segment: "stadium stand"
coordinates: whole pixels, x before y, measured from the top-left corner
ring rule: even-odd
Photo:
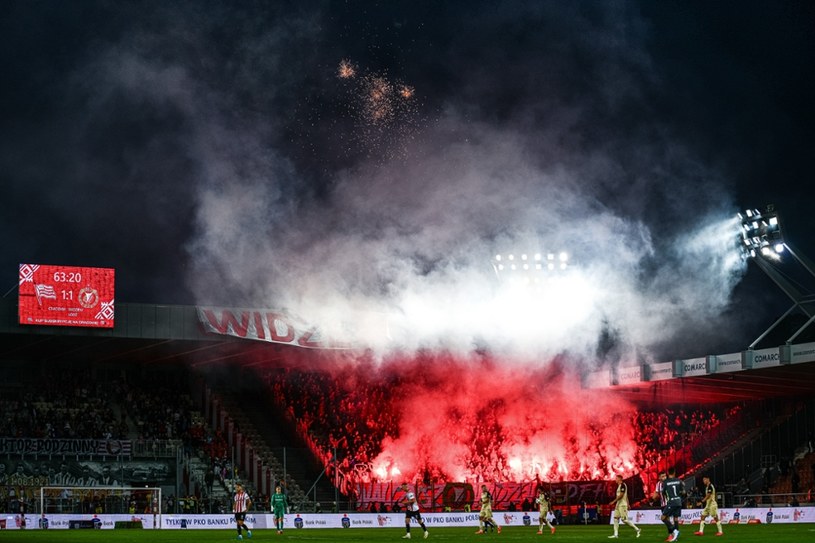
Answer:
[[[156,483],[164,488],[165,511],[225,511],[235,478],[247,483],[258,504],[264,503],[277,481],[284,481],[293,503],[305,508],[360,507],[354,502],[357,485],[377,483],[371,464],[386,437],[398,437],[399,414],[390,398],[400,379],[376,381],[355,377],[352,383],[310,366],[293,364],[279,348],[273,350],[275,363],[257,363],[252,354],[267,347],[234,340],[204,343],[182,343],[157,355],[170,339],[137,340],[78,334],[75,338],[29,335],[10,326],[0,350],[6,377],[0,384],[0,437],[6,448],[0,451],[0,505],[10,508],[32,499],[36,490],[45,483],[65,485],[106,477],[119,483]],[[812,500],[813,472],[812,436],[815,424],[811,364],[799,364],[756,372],[680,380],[681,391],[697,401],[669,404],[671,379],[649,389],[646,385],[617,390],[638,407],[631,422],[637,434],[637,469],[644,488],[648,490],[658,468],[676,464],[687,481],[709,472],[727,495],[726,504],[736,500],[787,500],[792,493],[803,503]],[[489,446],[500,436],[487,427],[476,435],[470,455],[474,469],[497,479],[506,477]],[[97,448],[65,452],[13,450],[21,438],[42,444],[52,440]],[[123,327],[143,334],[145,322],[160,322],[161,307],[122,309],[136,325]],[[204,342],[185,315],[179,336]],[[204,351],[212,359],[195,365],[185,360],[188,353]],[[444,476],[432,468],[420,478],[439,482]],[[85,508],[108,507],[84,495]]]

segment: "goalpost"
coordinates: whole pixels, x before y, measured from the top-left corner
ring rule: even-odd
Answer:
[[[40,488],[39,513],[47,518],[50,515],[81,515],[87,518],[97,515],[128,515],[132,517],[145,518],[152,516],[154,528],[161,528],[161,508],[162,500],[161,487],[101,486],[45,486]]]

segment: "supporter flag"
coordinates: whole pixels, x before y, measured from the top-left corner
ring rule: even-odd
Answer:
[[[39,284],[35,284],[35,291],[38,303],[38,305],[42,305],[42,298],[48,298],[56,300],[57,296],[54,287],[50,285]]]

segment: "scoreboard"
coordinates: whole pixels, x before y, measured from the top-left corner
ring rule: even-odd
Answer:
[[[114,324],[114,286],[115,270],[110,268],[100,268],[29,264],[19,264],[19,323],[28,325],[71,326],[103,328],[112,328]]]

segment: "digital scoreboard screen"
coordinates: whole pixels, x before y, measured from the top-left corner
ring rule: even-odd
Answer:
[[[114,327],[114,269],[30,264],[19,264],[19,323],[30,325],[67,326],[110,328]]]

